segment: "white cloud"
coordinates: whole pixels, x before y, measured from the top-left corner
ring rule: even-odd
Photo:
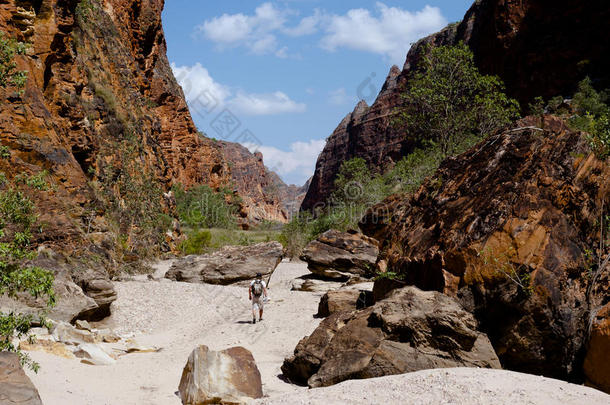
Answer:
[[[305,17],[301,20],[297,26],[293,27],[287,27],[283,29],[284,33],[290,36],[298,37],[300,36],[311,35],[317,32],[320,25],[323,19],[323,14],[320,10],[316,9],[313,15]]]
[[[183,89],[187,102],[191,103],[203,95],[213,103],[222,105],[231,93],[228,87],[216,82],[210,75],[208,71],[199,62],[192,66],[177,66],[172,62],[171,67],[177,80]]]
[[[306,111],[306,105],[302,103],[298,103],[292,100],[283,92],[277,91],[273,93],[259,94],[249,94],[240,92],[231,100],[229,104],[237,113],[241,113],[247,115],[272,115],[286,113],[301,113]]]
[[[291,144],[289,150],[283,150],[270,146],[244,145],[252,152],[259,151],[263,153],[265,166],[274,171],[284,178],[294,179],[297,184],[304,184],[307,179],[313,174],[316,162],[319,155],[325,145],[325,140],[311,140],[308,142],[296,142]]]
[[[353,102],[358,100],[354,97],[349,97],[345,89],[346,88],[340,88],[329,92],[328,103],[335,105],[342,105]]]
[[[264,3],[256,8],[254,15],[245,15],[241,13],[235,14],[226,14],[205,21],[195,29],[195,37],[201,36],[214,42],[221,48],[238,46],[243,45],[249,48],[252,53],[259,54],[266,54],[275,52],[277,48],[277,42],[276,37],[272,33],[282,28],[285,24],[288,12],[277,9],[272,3]]]
[[[226,106],[232,109],[235,114],[254,115],[273,115],[287,113],[301,113],[306,111],[306,105],[295,101],[281,91],[257,94],[248,93],[239,89],[232,91],[229,87],[215,81],[204,67],[199,62],[192,66],[176,66],[173,62],[171,66],[178,82],[183,88],[187,102],[191,108],[205,108],[214,109],[221,106]]]
[[[447,23],[439,8],[427,6],[415,13],[394,7],[389,7],[379,1],[376,6],[380,16],[374,16],[366,9],[351,9],[344,15],[331,15],[325,26],[326,35],[322,38],[321,45],[326,50],[333,51],[342,47],[381,54],[385,56],[394,64],[402,64],[411,43],[444,27]]]

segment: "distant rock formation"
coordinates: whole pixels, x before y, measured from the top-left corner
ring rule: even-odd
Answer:
[[[605,43],[597,38],[607,38],[607,23],[610,19],[610,8],[604,0],[581,2],[573,0],[559,3],[548,0],[528,0],[509,2],[502,0],[477,0],[459,24],[453,24],[438,33],[422,39],[411,47],[402,70],[393,65],[377,98],[369,108],[364,101],[360,101],[352,113],[348,114],[331,135],[318,159],[311,184],[302,204],[302,209],[311,210],[326,203],[334,188],[334,180],[343,161],[356,157],[364,158],[372,172],[384,172],[412,150],[414,146],[407,133],[404,125],[396,124],[393,111],[403,103],[400,96],[411,74],[417,67],[425,46],[453,45],[460,41],[467,43],[474,52],[477,65],[483,73],[499,75],[507,87],[507,92],[525,107],[537,96],[548,98],[559,95],[567,96],[573,94],[578,82],[589,74],[602,89],[610,86],[610,54]]]
[[[392,196],[369,210],[359,225],[364,233],[381,241],[382,246],[377,268],[397,273],[402,282],[427,290],[441,291],[460,300],[479,320],[483,332],[487,333],[505,368],[567,380],[583,382],[583,360],[591,316],[610,299],[609,270],[603,271],[592,285],[588,255],[599,246],[602,201],[607,208],[610,197],[610,166],[595,157],[582,133],[570,129],[564,121],[553,116],[545,116],[543,123],[539,117],[525,118],[506,131],[486,140],[460,156],[446,160],[437,172],[415,194]],[[605,344],[602,332],[592,345],[590,350],[598,350]]]
[[[218,141],[224,159],[229,165],[233,185],[243,201],[240,213],[242,220],[242,226],[248,227],[252,225],[260,224],[264,221],[272,221],[282,223],[287,222],[289,216],[283,204],[284,195],[281,194],[281,190],[278,186],[278,181],[286,187],[276,174],[266,168],[263,161],[263,154],[259,152],[252,153],[245,147],[237,143]]]
[[[388,298],[369,308],[358,311],[338,312],[325,319],[313,333],[299,342],[292,357],[285,360],[281,368],[285,376],[295,382],[314,387],[329,386],[350,379],[370,378],[434,368],[467,367],[500,368],[500,363],[487,337],[477,330],[477,323],[472,315],[466,311],[453,299],[437,292],[424,292],[412,286],[396,291]]]

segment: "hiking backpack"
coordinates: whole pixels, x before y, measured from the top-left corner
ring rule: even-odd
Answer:
[[[261,296],[263,292],[263,288],[262,281],[260,280],[255,280],[254,285],[253,283],[252,289],[253,295],[257,297]]]

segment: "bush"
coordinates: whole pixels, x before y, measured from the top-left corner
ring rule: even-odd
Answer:
[[[610,107],[605,103],[609,100],[606,92],[597,92],[594,88],[590,79],[587,78],[579,83],[578,90],[575,94],[572,102],[578,114],[571,119],[572,126],[587,133],[587,139],[593,152],[601,159],[606,159],[610,154]]]
[[[180,244],[180,249],[183,254],[188,255],[199,254],[203,254],[206,248],[210,246],[212,235],[210,231],[206,230],[198,230],[192,232],[188,234],[186,240]]]
[[[173,190],[176,201],[177,212],[181,222],[189,227],[198,228],[223,228],[228,229],[235,228],[236,224],[236,217],[238,210],[238,204],[233,195],[227,190],[222,190],[218,193],[214,192],[209,186],[205,185],[197,186],[186,191],[181,185],[175,185]],[[233,198],[232,203],[227,202],[227,198]]]
[[[518,103],[505,95],[503,82],[497,77],[482,75],[475,65],[473,53],[463,42],[456,46],[445,46],[428,49],[418,70],[409,81],[409,85],[403,96],[405,104],[399,113],[399,120],[407,125],[409,131],[420,140],[429,140],[438,144],[443,157],[451,156],[466,148],[474,142],[494,133],[518,117]]]

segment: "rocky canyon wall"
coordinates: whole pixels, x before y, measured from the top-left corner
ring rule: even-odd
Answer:
[[[362,100],[352,113],[348,114],[329,138],[325,147],[318,159],[310,187],[301,207],[308,211],[325,203],[334,189],[334,180],[343,161],[356,157],[364,157],[372,171],[383,172],[415,147],[407,134],[405,125],[397,124],[393,118],[394,111],[402,104],[400,96],[408,82],[410,74],[415,70],[425,45],[439,46],[450,45],[463,41],[473,50],[477,64],[483,73],[498,75],[506,84],[508,93],[525,107],[537,96],[548,98],[558,95],[572,95],[578,82],[588,74],[600,88],[610,87],[610,57],[606,44],[609,35],[605,24],[610,18],[610,8],[605,1],[598,0],[583,2],[574,0],[557,2],[548,0],[477,0],[459,24],[452,24],[440,32],[421,40],[412,46],[402,70],[393,66],[377,98],[369,108]]]

